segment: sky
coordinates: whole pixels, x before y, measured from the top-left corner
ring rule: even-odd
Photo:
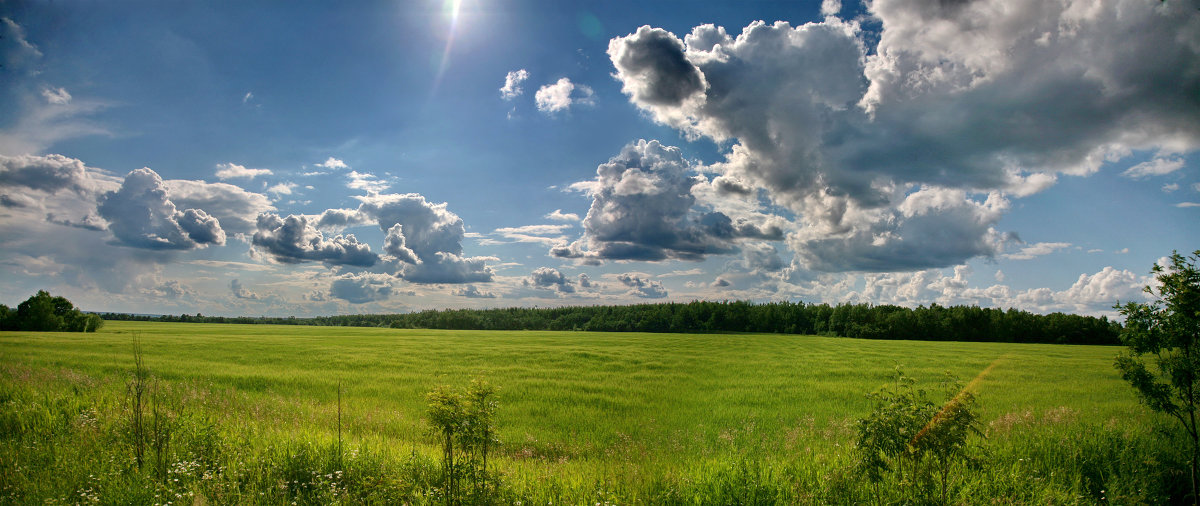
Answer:
[[[700,300],[967,305],[1112,316],[1115,302],[1146,300],[1151,268],[1172,252],[1200,250],[1200,0],[1100,0],[667,1],[431,0],[338,2],[0,2],[0,303],[13,306],[42,288],[87,310],[159,314],[300,316],[397,312],[445,308],[539,307]]]

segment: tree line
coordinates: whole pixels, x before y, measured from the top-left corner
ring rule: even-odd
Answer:
[[[105,321],[98,315],[80,311],[68,300],[61,296],[52,296],[44,290],[39,290],[36,294],[18,305],[14,310],[0,303],[0,330],[27,331],[88,332],[97,331]]]
[[[101,316],[107,319],[183,322],[279,324],[469,330],[564,330],[622,332],[665,332],[688,333],[737,332],[801,334],[877,339],[1010,342],[1118,345],[1121,325],[1106,318],[1057,313],[1043,315],[1015,309],[1004,310],[974,306],[943,306],[936,304],[911,308],[892,305],[807,303],[801,302],[694,301],[686,303],[669,303],[543,308],[459,309],[431,310],[402,314],[365,314],[310,317],[232,317],[193,315],[148,316],[107,313]]]

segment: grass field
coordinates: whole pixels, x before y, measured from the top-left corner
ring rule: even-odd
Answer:
[[[0,500],[15,502],[65,501],[136,502],[197,501],[217,503],[438,502],[436,446],[425,420],[425,393],[439,384],[464,385],[472,378],[484,379],[500,388],[498,421],[503,489],[495,503],[810,503],[911,500],[918,484],[896,483],[880,492],[863,483],[853,469],[854,423],[872,408],[865,395],[889,383],[897,365],[932,391],[947,370],[976,393],[986,436],[976,442],[980,465],[958,472],[953,502],[1062,503],[1159,502],[1178,492],[1177,446],[1158,432],[1171,425],[1143,409],[1112,366],[1117,347],[857,340],[807,336],[435,331],[362,328],[110,322],[99,334],[0,333],[0,381],[5,433],[0,451]],[[169,458],[174,478],[156,481],[135,470],[129,449],[127,384],[133,368],[132,339],[140,338],[146,365],[170,403],[175,437]],[[342,384],[342,426],[348,463],[328,458],[338,435],[338,384]]]

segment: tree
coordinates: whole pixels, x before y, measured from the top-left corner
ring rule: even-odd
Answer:
[[[427,394],[428,420],[438,438],[442,448],[447,505],[461,503],[478,504],[487,502],[488,483],[494,479],[487,473],[487,460],[490,449],[495,448],[498,443],[494,420],[498,405],[495,387],[484,381],[475,378],[464,391],[444,385],[435,388]],[[459,498],[459,476],[469,476],[472,486],[471,497]],[[455,457],[457,452],[461,457],[456,464]]]
[[[980,427],[974,394],[963,387],[949,375],[945,381],[947,401],[914,438],[912,445],[933,458],[940,484],[941,504],[947,504],[947,489],[949,475],[955,461],[966,457],[968,437],[972,434],[982,437],[984,435]]]
[[[1197,426],[1197,406],[1200,399],[1200,276],[1200,249],[1187,256],[1172,252],[1169,266],[1155,265],[1151,270],[1160,287],[1148,286],[1143,290],[1157,300],[1147,304],[1131,302],[1115,306],[1127,321],[1120,337],[1129,351],[1118,356],[1114,362],[1123,378],[1133,386],[1142,402],[1154,411],[1168,414],[1180,423],[1191,440],[1191,475],[1193,504],[1200,504],[1200,477],[1196,474],[1200,461],[1200,433]],[[1147,359],[1153,361],[1153,366],[1147,367]]]
[[[448,386],[442,385],[427,393],[428,415],[428,420],[439,437],[443,453],[444,474],[447,486],[446,492],[447,504],[454,504],[456,500],[455,476],[456,472],[454,461],[454,442],[456,434],[460,433],[464,417],[463,401],[462,394]]]
[[[18,305],[14,310],[0,304],[0,330],[78,332],[94,332],[103,325],[103,319],[95,314],[81,312],[68,300],[61,296],[52,296],[44,290],[39,290],[36,294]]]

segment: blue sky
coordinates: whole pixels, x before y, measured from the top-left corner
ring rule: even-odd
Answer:
[[[536,306],[734,299],[893,304],[962,304],[1109,315],[1116,300],[1141,300],[1151,266],[1171,252],[1200,249],[1200,11],[1193,2],[1113,0],[1090,2],[976,0],[962,5],[908,0],[796,2],[528,2],[499,0],[314,3],[0,2],[0,302],[13,306],[40,288],[66,296],[87,310],[280,316],[405,311],[430,308]]]

